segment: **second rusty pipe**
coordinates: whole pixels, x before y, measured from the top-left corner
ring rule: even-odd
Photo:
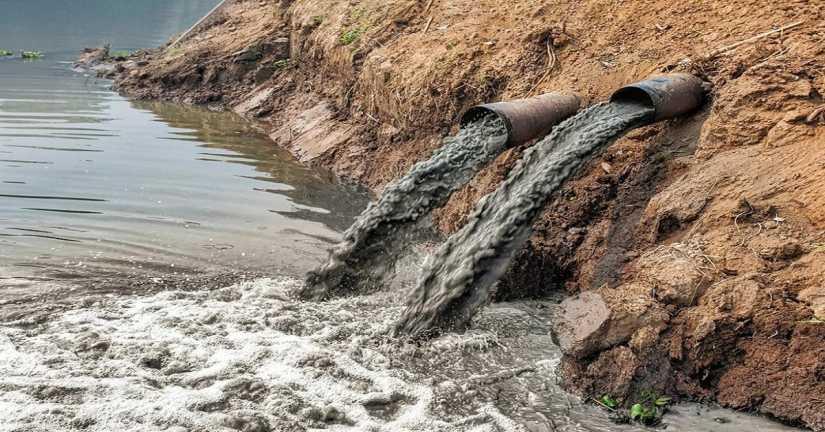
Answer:
[[[492,114],[502,119],[507,129],[508,135],[508,146],[517,145],[545,135],[550,132],[553,126],[574,114],[578,111],[580,104],[578,96],[565,93],[549,93],[533,97],[502,102],[491,103],[475,106],[466,111],[459,122],[464,126]]]
[[[627,85],[617,90],[611,97],[611,102],[629,102],[640,103],[654,110],[647,120],[651,122],[670,118],[689,113],[697,109],[702,105],[707,90],[708,84],[696,76],[685,73],[673,73],[662,75],[654,76],[642,81]]]

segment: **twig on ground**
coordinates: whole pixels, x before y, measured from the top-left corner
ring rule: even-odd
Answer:
[[[783,58],[791,50],[787,47],[779,50],[766,57],[750,68],[752,69],[756,69],[761,67],[767,64],[772,60],[777,60]]]
[[[433,21],[434,17],[432,16],[430,16],[426,24],[424,30],[423,28],[423,33],[426,33],[429,29]]]
[[[557,56],[553,47],[552,38],[548,38],[547,45],[546,43],[547,51],[548,61],[545,72],[539,80],[531,89],[528,93],[528,95],[532,95],[535,90],[545,81],[550,74],[556,67],[558,60]]]
[[[801,26],[806,21],[802,20],[768,31],[764,32],[744,40],[718,48],[703,56],[702,56],[695,60],[688,58],[686,58],[674,64],[667,65],[661,69],[665,71],[670,71],[679,65],[694,64],[700,64],[706,61],[711,60],[721,55],[732,51],[744,45],[753,43],[778,33],[783,35],[785,31]]]
[[[610,411],[614,412],[617,410],[614,408],[612,408],[601,401],[595,398],[590,397],[592,398],[590,399],[595,402],[604,408],[608,409]]]
[[[732,51],[741,46],[755,42],[770,36],[774,34],[781,33],[799,26],[805,22],[803,21],[797,21],[797,22],[780,27],[776,29],[765,32],[744,40],[722,47],[712,51],[699,60],[708,60],[716,57],[722,54]]]

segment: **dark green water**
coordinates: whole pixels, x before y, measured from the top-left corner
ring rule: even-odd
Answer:
[[[71,71],[71,63],[83,47],[110,43],[115,50],[157,46],[187,27],[215,5],[216,0],[137,1],[1,1],[0,26],[0,50],[41,50],[45,58],[34,61],[0,58],[0,287],[6,295],[31,290],[46,282],[119,274],[164,275],[210,271],[273,271],[297,275],[311,268],[368,202],[363,194],[338,183],[331,175],[301,165],[243,120],[233,115],[160,103],[134,103],[110,91],[110,82]]]

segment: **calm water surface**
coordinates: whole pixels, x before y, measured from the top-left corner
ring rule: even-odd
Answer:
[[[83,47],[110,43],[115,50],[156,46],[190,25],[217,1],[192,0],[123,2],[99,1],[70,2],[41,0],[15,3],[0,16],[0,49],[43,51],[43,60],[0,59],[0,286],[7,293],[27,291],[41,282],[123,274],[163,275],[212,271],[279,271],[298,275],[315,264],[367,203],[366,195],[339,183],[331,175],[299,165],[290,155],[274,146],[264,135],[234,115],[161,103],[136,103],[109,91],[110,82],[71,71],[71,62]]]

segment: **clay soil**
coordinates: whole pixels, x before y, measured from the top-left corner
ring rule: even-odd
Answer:
[[[694,115],[639,129],[620,139],[549,201],[531,239],[500,286],[498,298],[541,296],[560,288],[573,296],[562,305],[557,331],[565,356],[562,367],[569,390],[588,396],[608,394],[628,402],[643,388],[770,415],[785,422],[825,432],[825,102],[825,4],[819,1],[672,1],[396,0],[234,1],[181,45],[142,52],[117,67],[116,87],[133,97],[166,99],[236,111],[263,124],[275,142],[301,158],[378,191],[432,151],[443,136],[453,131],[459,114],[473,104],[563,90],[578,92],[587,104],[603,100],[621,85],[665,71],[693,72],[713,85],[708,104]],[[494,189],[519,157],[525,146],[508,150],[437,213],[436,222],[444,233],[455,231],[480,197]],[[708,56],[715,50],[797,20],[802,25],[718,55]],[[576,327],[576,310],[596,320],[592,328]]]

